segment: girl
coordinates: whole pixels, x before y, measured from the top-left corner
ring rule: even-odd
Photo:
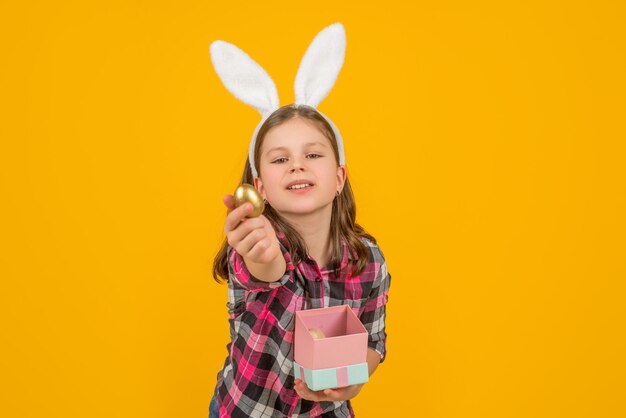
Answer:
[[[268,417],[297,416],[350,417],[355,416],[349,401],[358,394],[362,385],[313,392],[302,381],[293,378],[293,339],[295,311],[346,304],[351,306],[368,331],[368,362],[370,376],[386,355],[385,309],[390,280],[383,255],[374,238],[355,223],[356,210],[345,167],[340,165],[337,143],[331,127],[311,106],[283,106],[271,115],[260,129],[255,147],[254,162],[260,175],[253,178],[249,162],[245,168],[241,182],[253,184],[267,202],[264,214],[256,218],[246,218],[252,209],[249,203],[234,209],[233,195],[225,195],[224,202],[229,211],[223,227],[227,238],[215,260],[213,273],[216,280],[228,280],[228,301],[231,341],[227,346],[228,355],[222,369],[218,374],[215,394],[211,404],[211,417]]]
[[[210,405],[210,417],[354,417],[350,401],[360,392],[362,384],[314,392],[302,381],[294,379],[293,366],[294,319],[296,311],[340,305],[350,306],[366,328],[368,335],[367,362],[370,376],[386,356],[385,310],[391,278],[383,255],[374,238],[356,223],[356,209],[346,170],[343,141],[336,125],[316,108],[332,88],[343,62],[345,51],[345,30],[339,22],[322,30],[311,43],[301,62],[295,82],[295,104],[280,107],[275,85],[267,73],[242,50],[224,41],[215,41],[210,45],[211,59],[219,77],[231,93],[260,112],[262,117],[252,136],[242,182],[254,185],[265,201],[265,212],[257,218],[247,218],[252,209],[249,203],[235,208],[233,195],[226,195],[223,200],[228,210],[224,225],[225,240],[214,262],[213,275],[216,280],[228,282],[228,306],[231,341],[227,345],[228,356],[218,374],[214,395]]]

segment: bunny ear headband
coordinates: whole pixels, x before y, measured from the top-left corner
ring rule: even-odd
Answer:
[[[264,69],[244,52],[233,44],[220,40],[216,40],[210,44],[210,54],[213,66],[224,85],[236,98],[259,111],[262,117],[255,130],[249,146],[248,157],[253,176],[258,176],[254,163],[254,152],[257,133],[268,117],[279,108],[279,100],[275,83]],[[307,105],[314,108],[327,96],[334,84],[343,64],[346,45],[344,26],[340,23],[334,23],[319,32],[309,46],[302,59],[295,80],[295,105]],[[336,136],[341,165],[345,165],[345,158],[342,137],[332,121],[316,109],[328,122]]]

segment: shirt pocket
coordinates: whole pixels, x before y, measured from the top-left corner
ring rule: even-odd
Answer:
[[[346,305],[350,306],[358,318],[360,318],[363,311],[368,300],[367,296],[366,298],[349,299],[345,299],[343,302],[344,305]]]
[[[276,291],[276,295],[270,303],[268,307],[269,313],[273,316],[278,327],[283,331],[287,333],[293,333],[295,329],[295,312],[304,309],[305,302],[304,289],[291,280]]]

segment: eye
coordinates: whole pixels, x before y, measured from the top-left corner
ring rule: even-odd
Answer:
[[[281,160],[286,160],[286,158],[282,157],[283,158],[279,158],[273,161],[272,162],[272,163],[276,163],[280,161]]]
[[[309,156],[314,156],[318,157],[314,159],[316,159],[323,156],[320,155],[315,153],[311,153],[311,154],[306,155]]]

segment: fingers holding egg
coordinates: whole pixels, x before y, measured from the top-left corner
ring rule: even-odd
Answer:
[[[250,256],[249,253],[253,251],[253,249],[257,251],[264,245],[263,242],[266,241],[267,233],[263,227],[264,226],[250,228],[250,227],[246,225],[242,225],[241,229],[245,235],[243,237],[239,243],[238,252],[243,255],[244,254]],[[257,219],[252,219],[251,221],[257,221]]]
[[[241,215],[237,212],[233,212],[227,216],[226,224],[229,225],[225,228],[228,238],[228,243],[239,251],[244,248],[249,249],[253,246],[255,242],[265,237],[266,233],[264,226],[264,221],[260,217],[254,218],[246,218],[247,222],[241,222]]]

